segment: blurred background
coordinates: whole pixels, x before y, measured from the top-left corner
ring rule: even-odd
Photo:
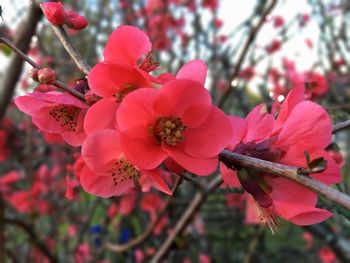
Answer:
[[[89,26],[81,31],[67,30],[73,44],[91,67],[100,61],[107,38],[118,25],[128,24],[137,26],[147,33],[152,42],[154,56],[161,65],[156,74],[168,71],[175,74],[183,64],[193,59],[204,59],[208,68],[207,86],[215,103],[220,103],[226,113],[244,116],[258,103],[266,103],[271,109],[275,102],[282,102],[291,88],[306,83],[318,83],[310,91],[310,98],[319,103],[331,114],[334,124],[350,119],[350,2],[345,0],[308,0],[290,1],[246,0],[242,2],[227,0],[82,0],[78,1],[62,1],[65,8],[75,10],[87,18]],[[60,136],[39,132],[29,117],[18,111],[12,102],[12,98],[33,91],[38,85],[29,78],[30,65],[24,63],[5,44],[0,44],[0,259],[13,262],[148,262],[167,237],[196,192],[193,185],[183,180],[175,197],[170,198],[158,192],[138,193],[105,199],[95,197],[83,192],[75,175],[79,169],[79,149],[66,145]],[[240,190],[220,189],[210,195],[181,236],[177,237],[167,256],[166,262],[324,262],[350,262],[350,212],[320,197],[318,206],[335,213],[332,218],[321,224],[302,228],[283,221],[273,235],[268,227],[250,221],[248,205]],[[42,13],[36,1],[20,0],[1,0],[0,36],[9,39],[37,63],[55,69],[61,81],[71,85],[84,76],[73,63]],[[349,168],[350,129],[336,133],[332,147],[335,157],[342,166],[343,181],[334,187],[350,195]],[[125,248],[118,246],[118,251],[105,244],[125,244],[146,232],[145,240],[136,246]],[[234,90],[222,101],[222,96],[230,85]],[[266,8],[272,10],[257,27]]]

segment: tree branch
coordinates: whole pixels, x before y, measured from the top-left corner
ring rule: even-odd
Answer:
[[[302,169],[299,167],[295,167],[271,162],[247,156],[238,154],[225,150],[219,155],[219,159],[225,164],[229,166],[236,165],[248,168],[253,168],[268,174],[280,176],[295,182],[301,185],[331,201],[344,207],[350,211],[350,197],[320,182],[313,179],[306,174],[301,174]]]
[[[47,247],[45,243],[41,241],[33,230],[32,226],[26,224],[26,223],[19,220],[7,218],[5,218],[5,223],[15,225],[23,229],[29,236],[34,245],[49,259],[51,263],[55,263],[59,261],[58,260],[55,255],[51,254],[51,250]]]
[[[266,18],[271,12],[276,5],[278,1],[276,0],[272,0],[263,13],[262,13],[260,18],[257,24],[252,28],[248,37],[244,45],[237,62],[232,73],[230,78],[226,89],[219,100],[218,105],[220,107],[222,107],[232,91],[233,88],[231,84],[233,80],[235,80],[238,76],[240,72],[243,63],[251,45],[254,41],[258,33],[266,20]]]
[[[148,238],[152,233],[155,228],[158,224],[165,213],[170,204],[177,189],[181,182],[181,178],[182,177],[178,176],[172,190],[173,195],[170,198],[169,196],[161,209],[158,214],[156,219],[150,224],[144,232],[135,238],[129,241],[128,243],[124,244],[113,244],[109,242],[105,243],[105,248],[111,251],[119,253],[129,250],[134,247],[138,245]]]
[[[40,69],[40,66],[37,64],[31,59],[23,52],[18,48],[17,48],[15,44],[14,44],[9,40],[5,38],[1,37],[0,38],[0,43],[4,43],[5,44],[13,50],[17,55],[27,62],[32,66],[35,68]],[[85,99],[84,95],[77,91],[67,86],[62,82],[58,80],[54,83],[54,85],[62,90],[67,92],[74,96],[75,97],[83,101],[85,101]]]
[[[197,191],[191,202],[188,206],[185,211],[181,217],[178,221],[170,235],[168,237],[151,260],[150,263],[155,263],[160,262],[162,258],[166,255],[175,239],[185,228],[191,221],[191,220],[195,214],[200,208],[205,201],[209,194],[219,186],[223,183],[221,176],[217,176],[209,182],[207,186],[204,191]]]
[[[350,127],[350,120],[345,121],[340,123],[337,123],[337,124],[333,126],[333,133],[336,133],[340,131]]]
[[[12,56],[7,69],[7,73],[0,88],[0,120],[5,116],[6,110],[10,102],[12,97],[18,80],[22,71],[23,66],[23,62],[20,58],[16,56]],[[23,53],[27,53],[31,42],[32,37],[35,33],[36,27],[42,15],[40,8],[35,4],[31,4],[29,8],[28,14],[26,18],[22,21],[16,33],[16,37],[14,41],[16,46],[18,46],[18,50],[22,51]]]
[[[56,35],[60,40],[67,52],[73,60],[74,62],[81,71],[87,75],[91,69],[91,68],[84,60],[76,48],[71,43],[67,34],[63,28],[64,27],[59,27],[52,25],[51,24],[53,31],[54,31]]]

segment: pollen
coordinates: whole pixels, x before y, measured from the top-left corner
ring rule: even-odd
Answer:
[[[151,130],[152,130],[154,136],[159,144],[160,144],[162,140],[164,142],[169,145],[174,146],[183,141],[184,141],[184,138],[183,133],[186,128],[186,127],[182,122],[180,118],[176,117],[159,117],[156,122],[156,123]]]
[[[125,181],[130,180],[134,181],[134,182],[138,180],[140,176],[140,172],[136,169],[136,167],[127,160],[126,160],[122,158],[115,162],[114,167],[110,172],[112,173],[113,181],[113,182],[115,186]]]
[[[50,116],[61,125],[61,127],[68,131],[75,131],[77,126],[77,122],[81,109],[77,107],[69,105],[59,105],[61,106],[56,106],[52,107],[49,113]]]

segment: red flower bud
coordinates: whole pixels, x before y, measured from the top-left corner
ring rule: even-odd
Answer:
[[[49,68],[43,68],[38,71],[38,78],[40,83],[43,84],[48,84],[50,85],[55,83],[56,79],[56,75],[55,71]]]
[[[40,71],[36,68],[32,68],[30,71],[30,76],[33,80],[37,82],[39,81],[38,76],[38,71]]]
[[[63,6],[62,3],[58,2],[46,2],[40,4],[42,10],[44,14],[51,24],[56,26],[60,26],[64,24],[66,19],[66,14]]]
[[[76,30],[81,30],[88,26],[88,22],[84,16],[82,16],[75,12],[70,10],[69,9],[66,13],[66,19],[65,24],[70,28]]]

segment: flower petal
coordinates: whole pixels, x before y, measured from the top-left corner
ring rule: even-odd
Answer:
[[[104,63],[99,63],[94,66],[89,73],[88,78],[89,86],[93,92],[102,97],[110,97],[122,91],[126,88],[130,87],[134,88],[147,87],[151,85],[148,79],[135,68],[125,63],[119,62],[110,63],[106,62],[102,62]]]
[[[85,131],[88,135],[99,130],[106,129],[115,129],[116,123],[116,117],[115,119],[117,109],[119,105],[116,101],[115,96],[110,98],[102,99],[91,106],[88,110],[85,117],[84,122],[84,127]]]
[[[330,144],[332,135],[332,127],[330,118],[326,111],[318,104],[308,101],[304,101],[295,106],[282,128],[275,146],[281,148],[287,148],[297,143],[306,150],[310,151],[314,149],[324,149]]]
[[[177,79],[186,79],[193,80],[198,82],[202,85],[204,86],[206,79],[207,72],[207,68],[205,62],[201,60],[197,59],[189,62],[182,66],[178,72],[176,76]]]
[[[208,158],[195,158],[188,155],[179,147],[173,147],[163,144],[163,148],[169,155],[176,162],[185,169],[197,175],[202,176],[208,175],[212,173],[217,169],[218,163],[218,157]]]
[[[189,155],[198,158],[209,158],[217,156],[230,142],[232,137],[232,127],[229,118],[219,109],[215,106],[212,106],[210,113],[207,119],[199,126],[195,128],[191,129],[185,130],[184,135],[185,139],[183,145],[184,151]]]
[[[157,116],[153,111],[152,104],[159,91],[154,89],[147,88],[136,90],[126,96],[121,103],[116,116],[117,120],[118,128],[122,131],[135,127],[153,125]]]
[[[105,198],[108,197],[121,195],[130,191],[134,186],[134,182],[131,180],[125,180],[115,185],[113,181],[113,176],[100,176],[91,171],[86,165],[84,165],[81,172],[80,177],[80,182],[83,189],[87,192],[94,195]]]
[[[110,61],[116,61],[120,60],[133,66],[136,66],[138,61],[141,57],[143,55],[151,51],[152,46],[148,36],[142,31],[136,27],[127,25],[124,25],[117,28],[110,36],[106,45],[104,52],[104,56],[105,60]]]
[[[167,82],[162,88],[159,93],[153,104],[154,110],[159,114],[163,116],[172,116],[181,117],[184,113],[190,106],[199,104],[204,105],[211,105],[211,98],[209,92],[199,83],[195,81],[181,79],[183,80],[175,80]]]
[[[93,172],[98,173],[102,173],[106,174],[110,170],[112,169],[116,161],[120,159],[123,155],[120,145],[120,139],[118,133],[114,130],[107,129],[105,130],[98,131],[88,136],[84,142],[82,148],[82,157],[86,164]]]
[[[147,131],[147,127],[139,127],[132,130],[128,130],[121,132],[120,136],[121,140],[121,145],[125,155],[128,160],[141,170],[151,170],[157,167],[166,159],[167,155],[161,147],[157,143],[154,137],[149,135]]]

